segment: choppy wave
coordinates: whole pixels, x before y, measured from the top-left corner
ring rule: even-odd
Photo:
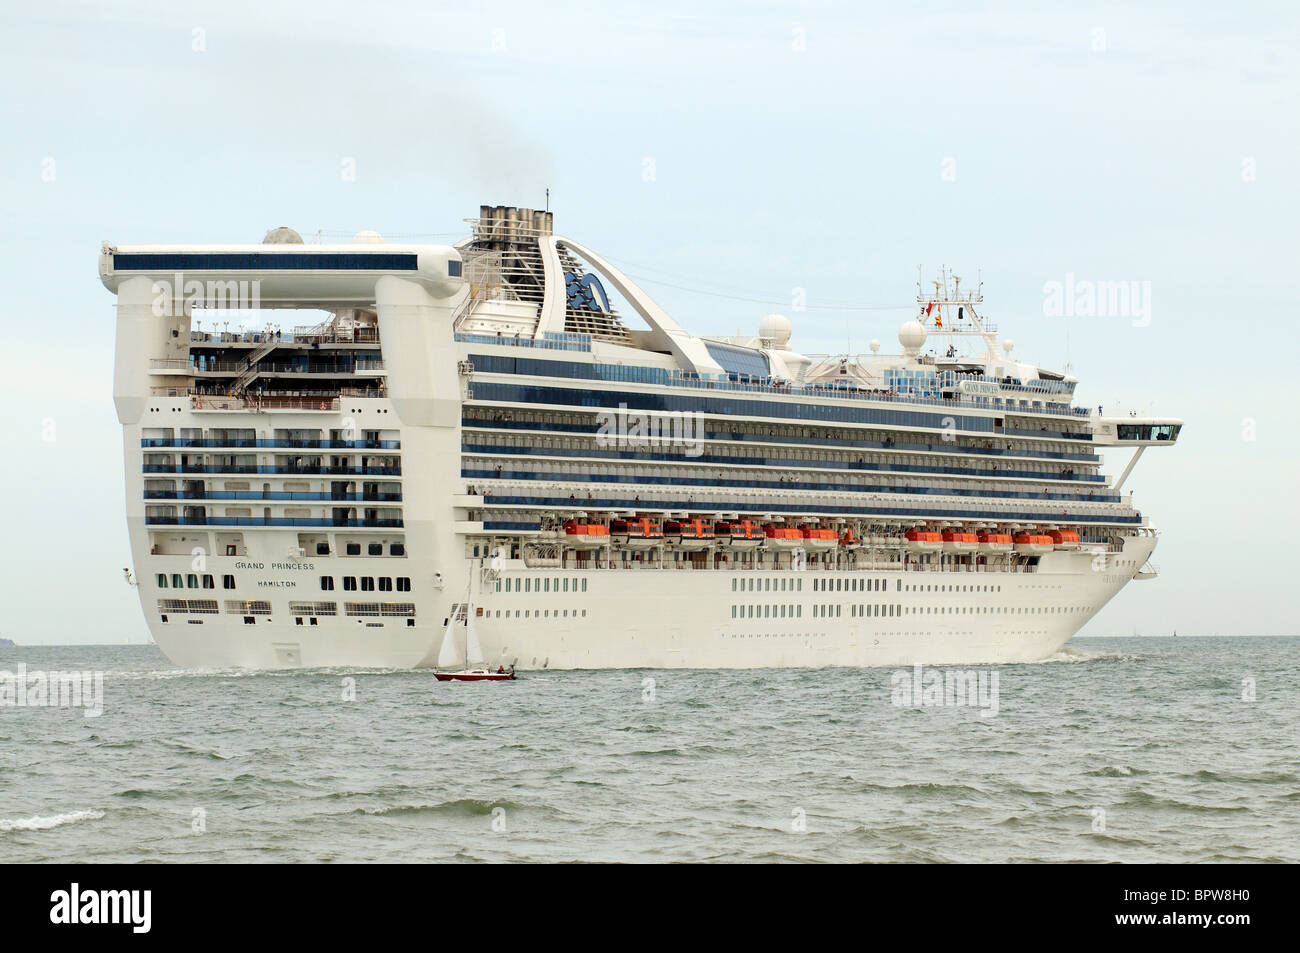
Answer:
[[[1067,645],[1052,655],[1038,661],[1026,664],[1041,665],[1059,663],[1111,662],[1132,662],[1140,660],[1140,656],[1119,652],[1091,651]]]
[[[82,810],[45,817],[37,816],[23,819],[0,819],[0,833],[48,830],[56,827],[85,821],[103,819],[105,815],[104,811],[92,810]]]
[[[1300,862],[1300,775],[1294,756],[1300,697],[1280,687],[1300,683],[1300,640],[1226,639],[1084,639],[1040,664],[1003,667],[997,715],[977,718],[973,709],[898,709],[879,670],[656,671],[657,701],[643,704],[640,672],[528,672],[507,691],[438,691],[429,673],[330,669],[272,672],[170,669],[155,647],[66,647],[44,653],[61,668],[109,672],[110,712],[92,725],[69,715],[0,719],[0,856],[11,862],[40,862],[75,848],[77,860],[124,863],[160,860],[392,861],[1065,862]],[[1275,692],[1245,704],[1231,672],[1267,672]],[[341,701],[337,678],[358,675],[356,701]],[[206,818],[207,835],[193,836],[198,817]]]

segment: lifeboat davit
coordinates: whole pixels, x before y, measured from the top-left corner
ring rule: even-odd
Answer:
[[[610,528],[602,524],[569,521],[564,524],[563,544],[567,549],[580,550],[590,550],[602,548],[610,541]]]
[[[1051,551],[1054,547],[1054,542],[1049,535],[1020,533],[1016,536],[1014,541],[1016,550],[1022,553],[1031,554],[1039,554]]]
[[[943,538],[941,533],[918,530],[910,530],[905,533],[906,546],[909,550],[915,552],[929,553],[941,551],[943,545]]]
[[[968,553],[977,552],[979,545],[979,539],[975,533],[951,531],[945,531],[941,534],[943,542],[943,551],[951,553]]]
[[[793,527],[779,527],[768,523],[763,530],[765,537],[765,547],[780,550],[792,550],[804,546],[804,540],[800,530]]]
[[[690,520],[669,520],[664,523],[664,536],[675,547],[684,550],[701,550],[709,548],[714,543],[715,531],[712,524],[697,518]]]
[[[762,544],[765,538],[761,530],[749,520],[737,520],[735,521],[719,521],[714,524],[714,537],[719,545],[736,549],[753,549]]]
[[[1053,540],[1054,548],[1069,550],[1078,548],[1080,541],[1080,537],[1077,532],[1069,530],[1053,530],[1046,534]]]
[[[1008,553],[1012,551],[1014,545],[1011,535],[1000,533],[979,533],[977,537],[980,551],[986,553]]]
[[[631,549],[648,549],[660,544],[664,541],[661,524],[651,519],[644,517],[636,520],[616,520],[611,523],[610,532],[616,543]]]
[[[828,551],[834,549],[840,544],[836,532],[832,529],[828,529],[808,527],[802,527],[798,531],[802,540],[802,546],[811,551]]]

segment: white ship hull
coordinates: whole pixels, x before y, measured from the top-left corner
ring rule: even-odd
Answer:
[[[478,634],[489,667],[516,665],[518,669],[761,668],[1029,663],[1052,656],[1135,575],[1155,546],[1155,537],[1133,537],[1123,551],[1099,558],[1087,552],[1052,554],[1034,573],[873,571],[733,572],[725,570],[589,570],[524,567],[521,561],[509,560],[497,578],[477,587]],[[448,600],[440,594],[416,600],[416,626],[392,618],[319,618],[316,626],[297,625],[288,607],[291,595],[271,596],[272,613],[249,626],[232,616],[171,616],[164,625],[146,604],[152,632],[161,650],[178,666],[195,669],[315,667],[433,667],[441,645]],[[853,580],[884,580],[881,591],[812,591],[813,578],[851,584]],[[732,581],[752,577],[801,586],[797,591],[733,592]],[[732,618],[732,606],[762,610],[785,606],[786,617]],[[392,571],[384,560],[361,560],[356,573]],[[898,615],[855,616],[858,606],[882,606]],[[209,559],[215,572],[247,560]],[[514,580],[529,579],[530,593],[515,592]],[[530,592],[536,581],[545,581],[547,591]],[[813,615],[823,605],[831,607],[829,616]],[[512,579],[511,593],[495,587]],[[314,581],[317,566],[303,571]],[[183,569],[190,561],[172,558]]]

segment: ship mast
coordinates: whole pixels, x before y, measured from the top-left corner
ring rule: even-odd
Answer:
[[[960,288],[961,279],[945,266],[940,268],[938,278],[932,279],[933,293],[929,296],[922,295],[921,270],[918,266],[918,320],[929,331],[951,336],[979,337],[983,339],[989,357],[999,357],[996,327],[982,319],[975,306],[982,308],[982,279],[978,279],[976,290],[963,293]]]

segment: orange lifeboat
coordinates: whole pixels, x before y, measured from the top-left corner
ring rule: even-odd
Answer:
[[[1077,532],[1069,530],[1053,530],[1046,534],[1051,538],[1056,549],[1077,549],[1080,542],[1080,537]]]
[[[1038,554],[1048,552],[1054,548],[1054,542],[1050,536],[1042,534],[1036,534],[1020,533],[1015,538],[1015,549],[1019,552],[1029,554]]]
[[[943,551],[953,553],[971,553],[977,551],[979,543],[978,537],[973,533],[947,530],[942,533]]]
[[[941,533],[912,529],[905,533],[906,546],[910,551],[927,553],[938,552],[943,547],[943,538]]]
[[[719,545],[737,549],[752,549],[761,545],[764,540],[764,534],[749,519],[743,520],[729,520],[719,521],[714,524],[714,537]]]
[[[800,530],[793,527],[780,527],[773,524],[766,524],[763,530],[765,537],[765,547],[782,550],[790,550],[801,547],[804,541]]]
[[[646,517],[630,520],[616,520],[611,523],[610,530],[615,542],[632,549],[648,549],[663,542],[664,538],[661,525],[656,521]]]
[[[582,523],[571,520],[564,524],[564,547],[576,550],[588,550],[601,548],[609,542],[610,534],[609,527],[596,523]]]
[[[832,529],[828,529],[809,527],[801,527],[798,531],[804,547],[811,551],[826,551],[836,548],[839,542],[836,532]]]
[[[851,529],[846,529],[844,533],[839,540],[839,545],[846,548],[860,548],[864,542],[860,538],[856,537]]]
[[[980,551],[986,553],[1008,553],[1012,551],[1014,543],[1011,535],[1002,533],[982,533],[977,535]]]
[[[714,543],[715,533],[713,525],[699,518],[688,520],[669,520],[664,523],[664,536],[676,547],[683,550],[700,550],[709,548]]]

